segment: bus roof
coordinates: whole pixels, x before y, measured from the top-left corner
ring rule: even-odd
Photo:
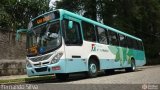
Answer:
[[[116,32],[120,34],[122,34],[126,36],[130,37],[137,40],[142,41],[141,39],[134,36],[126,33],[113,28],[106,25],[100,23],[92,20],[84,17],[80,15],[74,13],[61,9],[59,9],[60,12],[64,14],[68,15],[77,19],[79,19],[93,24],[99,26],[103,28],[105,28],[112,31]]]
[[[60,15],[68,15],[77,19],[79,19],[92,24],[96,25],[100,27],[105,28],[107,29],[118,33],[132,38],[137,40],[142,41],[141,39],[134,36],[126,33],[118,30],[109,26],[103,24],[92,20],[82,16],[68,11],[63,9],[59,9],[55,10],[52,10],[54,11],[47,12],[33,19],[32,20],[32,21],[39,17],[44,15],[58,10],[60,13]]]

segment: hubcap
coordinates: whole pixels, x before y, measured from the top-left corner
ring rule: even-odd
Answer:
[[[132,70],[136,70],[134,69],[136,68],[134,62],[132,62]]]
[[[92,73],[96,73],[96,69],[97,71],[96,66],[95,64],[91,64],[90,66],[90,70]]]

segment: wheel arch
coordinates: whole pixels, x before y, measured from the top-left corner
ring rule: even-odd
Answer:
[[[92,60],[96,61],[98,68],[99,71],[100,69],[100,61],[97,55],[90,55],[88,59],[88,65],[91,59]]]
[[[133,56],[129,59],[132,61],[134,61],[135,65],[136,63],[136,61],[134,57]]]

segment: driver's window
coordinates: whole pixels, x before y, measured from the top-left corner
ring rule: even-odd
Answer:
[[[73,21],[73,26],[70,30],[68,27],[68,24],[69,20],[64,20],[63,22],[64,28],[63,26],[63,31],[65,39],[66,46],[67,45],[81,45],[82,44],[82,40],[80,31],[80,27],[79,23]]]
[[[50,38],[58,38],[59,28],[60,30],[59,25],[59,23],[54,23],[56,24],[51,24],[48,31],[47,33],[46,31],[46,35]]]

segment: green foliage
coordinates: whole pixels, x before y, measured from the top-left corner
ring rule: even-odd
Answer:
[[[96,2],[97,4],[96,0],[63,0],[59,2],[57,2],[57,7],[55,8],[62,8],[72,12],[75,12],[80,14],[91,19],[96,20],[96,12],[97,14],[96,6]]]
[[[48,10],[49,10],[49,0],[4,0],[0,2],[0,27],[3,28],[13,30],[15,30],[19,28],[27,28],[27,25],[31,18],[36,17],[36,16],[45,12]]]
[[[112,27],[136,36],[142,39],[144,43],[147,58],[148,57],[157,57],[159,52],[160,52],[160,6],[160,0],[62,0],[58,2],[57,3],[57,7],[55,8],[60,8],[64,9],[81,14],[82,15],[91,19],[96,20]],[[49,1],[51,0],[1,0],[0,5],[0,28],[3,28],[11,30],[16,30],[20,28],[27,28],[27,25],[31,18],[33,18],[40,14],[41,14],[49,10]]]

